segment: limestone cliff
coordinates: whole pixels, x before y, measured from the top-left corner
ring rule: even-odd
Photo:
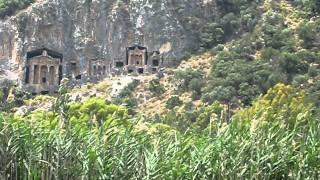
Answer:
[[[46,1],[39,1],[33,4],[27,9],[12,17],[0,21],[0,62],[2,67],[6,67],[16,72],[22,72],[25,64],[27,52],[39,48],[46,47],[63,54],[64,62],[77,61],[81,66],[85,66],[86,62],[91,59],[103,59],[111,62],[116,59],[125,59],[125,48],[134,44],[139,44],[148,47],[149,50],[160,50],[164,57],[165,63],[169,63],[184,56],[188,52],[198,49],[199,45],[199,28],[209,20],[216,17],[215,0],[48,0]]]

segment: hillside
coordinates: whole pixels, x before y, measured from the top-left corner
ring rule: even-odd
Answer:
[[[320,179],[320,174],[320,107],[320,3],[316,0],[295,1],[283,0],[226,0],[174,1],[162,0],[157,2],[120,0],[78,1],[54,0],[35,3],[19,7],[5,20],[0,20],[0,53],[1,69],[0,140],[0,179],[108,179]],[[24,73],[24,62],[28,63],[28,50],[43,45],[54,50],[39,51],[43,54],[50,53],[63,64],[81,64],[79,71],[83,78],[88,72],[88,79],[78,79],[74,81],[72,76],[63,76],[56,93],[42,95],[31,94],[20,80]],[[135,41],[144,46],[132,46],[136,49],[158,49],[164,63],[154,72],[115,73],[111,71],[98,78],[91,77],[85,64],[93,59],[108,63],[125,55],[129,67],[128,50]]]
[[[317,104],[319,103],[318,97],[319,91],[317,83],[319,68],[319,38],[320,32],[318,28],[320,21],[319,17],[310,17],[304,10],[288,1],[280,1],[277,4],[272,1],[266,1],[258,7],[261,11],[260,18],[253,28],[251,33],[245,33],[240,37],[214,47],[209,51],[204,52],[187,59],[184,59],[178,67],[165,69],[165,76],[158,81],[156,76],[152,81],[148,80],[143,80],[134,92],[134,97],[138,97],[137,111],[143,114],[150,116],[157,114],[166,116],[169,112],[176,113],[186,113],[181,105],[192,103],[196,112],[217,100],[226,106],[230,105],[232,111],[236,111],[240,107],[250,106],[253,100],[261,95],[265,94],[267,90],[278,83],[290,84],[297,89],[302,89],[306,91],[310,100]],[[183,103],[178,106],[176,110],[169,108],[165,108],[169,98],[178,96]],[[147,98],[142,95],[147,94]],[[308,38],[309,35],[314,38]]]

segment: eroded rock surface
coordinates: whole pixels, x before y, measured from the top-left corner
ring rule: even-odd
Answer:
[[[125,59],[126,53],[125,48],[134,44],[139,44],[147,47],[150,51],[159,49],[164,56],[164,63],[169,63],[184,56],[185,53],[199,48],[199,27],[207,22],[207,19],[215,17],[215,2],[212,0],[48,0],[46,1],[39,1],[17,15],[4,20],[0,20],[0,63],[1,67],[17,72],[22,79],[26,58],[26,53],[32,50],[45,47],[63,54],[64,63],[73,62],[77,62],[83,69],[83,73],[86,73],[85,68],[88,60],[95,59],[103,59],[110,62],[120,59]]]

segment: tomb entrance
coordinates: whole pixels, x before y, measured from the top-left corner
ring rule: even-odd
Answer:
[[[62,65],[63,57],[60,53],[44,48],[31,51],[27,52],[27,60],[25,68],[25,84],[28,89],[33,93],[50,92],[55,92],[58,88],[59,85],[62,78]]]
[[[115,59],[112,64],[112,69],[110,65],[111,72],[115,74],[128,73],[136,73],[140,74],[149,73],[154,73],[158,72],[162,63],[163,63],[161,57],[160,51],[154,51],[148,52],[148,51],[147,47],[140,46],[138,45],[133,45],[135,46],[127,47],[126,50],[126,57],[125,61],[122,61],[121,58],[115,58]]]
[[[105,74],[106,76],[106,72],[107,70],[106,65],[104,60],[92,59],[94,60],[91,60],[89,67],[89,72],[91,77],[100,78],[104,76]]]
[[[138,72],[139,74],[143,74],[144,72],[144,68],[138,68]]]
[[[140,46],[136,45],[137,46],[134,46],[126,48],[127,60],[127,65],[130,66],[137,66],[142,67],[146,65],[147,65],[147,57],[148,59],[147,52],[147,48],[145,47]]]
[[[159,66],[159,60],[157,58],[156,60],[152,60],[152,66]]]
[[[158,51],[154,51],[150,53],[151,65],[151,66],[156,67],[160,66],[160,52]]]
[[[125,65],[124,64],[123,62],[116,62],[116,68],[121,68]]]
[[[71,61],[68,65],[68,69],[69,77],[71,77],[73,79],[78,79],[75,77],[77,77],[81,74],[79,65],[78,64],[74,59],[73,61]]]

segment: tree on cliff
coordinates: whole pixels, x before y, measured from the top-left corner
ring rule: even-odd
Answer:
[[[35,1],[33,0],[0,0],[0,18],[4,18],[4,17],[13,15],[16,11],[26,8],[29,5]]]

